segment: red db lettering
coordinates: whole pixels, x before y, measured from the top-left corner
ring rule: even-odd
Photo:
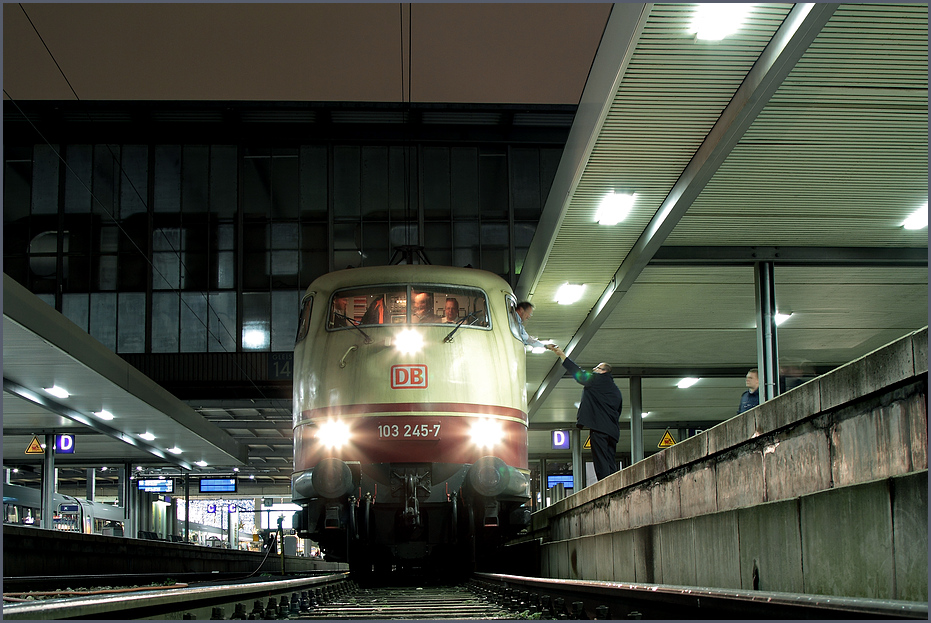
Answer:
[[[410,388],[426,388],[428,383],[427,372],[427,366],[420,364],[409,364],[405,365],[396,365],[391,367],[390,374],[390,383],[392,389]]]

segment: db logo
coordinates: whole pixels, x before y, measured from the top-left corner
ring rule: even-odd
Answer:
[[[405,388],[427,388],[427,369],[426,365],[413,364],[415,365],[395,365],[390,368],[390,380],[392,389]]]

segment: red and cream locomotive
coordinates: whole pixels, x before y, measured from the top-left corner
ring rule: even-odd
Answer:
[[[524,348],[516,326],[514,293],[502,278],[481,270],[425,265],[399,265],[335,271],[313,281],[303,298],[294,357],[294,465],[291,500],[302,507],[293,520],[300,537],[317,540],[328,560],[349,561],[351,570],[366,573],[399,566],[424,566],[434,561],[469,569],[483,552],[515,534],[529,522],[529,483]]]

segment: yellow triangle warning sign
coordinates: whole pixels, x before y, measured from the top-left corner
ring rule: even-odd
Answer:
[[[676,444],[675,440],[667,428],[661,440],[658,445],[658,448],[663,448],[670,447]]]
[[[583,446],[583,449],[591,449],[591,437],[589,436]]]
[[[44,451],[37,437],[34,437],[25,452],[25,454],[44,454]]]

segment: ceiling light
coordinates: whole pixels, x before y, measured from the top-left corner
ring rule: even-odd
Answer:
[[[697,383],[701,379],[692,377],[686,377],[679,381],[677,385],[678,388],[687,388],[692,386]]]
[[[786,314],[776,312],[774,316],[774,321],[777,326],[781,325],[784,322],[790,317],[792,316],[792,313]]]
[[[910,215],[902,224],[905,229],[914,230],[926,228],[928,224],[928,206],[927,201],[922,208],[920,208]]]
[[[178,454],[182,453],[182,450],[176,446],[173,447],[166,450],[174,454]]]
[[[581,297],[584,290],[584,285],[564,283],[556,292],[555,299],[558,304],[567,305],[577,302]]]
[[[137,466],[136,469],[136,471],[142,471],[143,469],[143,467],[141,466]]]
[[[145,432],[145,433],[139,435],[140,438],[145,440],[150,441],[154,440],[156,438],[155,435],[149,432]]]
[[[753,5],[748,4],[709,3],[697,5],[689,32],[696,34],[698,39],[714,41],[721,40],[726,36],[735,32],[739,29]]]
[[[234,467],[233,470],[234,472],[238,472],[241,470],[237,467]]]
[[[646,417],[648,416],[650,412],[642,412],[641,415],[641,417]]]
[[[106,466],[102,466],[104,467],[101,467],[101,471],[107,471],[108,468]]]
[[[245,328],[242,335],[243,349],[261,349],[268,346],[268,332],[262,329],[250,328]]]
[[[103,420],[111,420],[114,418],[113,414],[106,410],[102,410],[94,413],[94,415]]]
[[[596,222],[605,225],[614,225],[626,218],[636,199],[636,193],[627,194],[611,192],[604,197],[595,218]]]
[[[202,461],[197,461],[195,464],[201,467],[205,467],[208,465],[206,461],[200,460]]]
[[[71,395],[68,391],[56,385],[50,388],[44,388],[44,391],[56,397],[61,398],[67,398]]]
[[[255,479],[255,475],[254,474],[250,474],[249,478],[251,479],[249,480],[253,480]]]
[[[19,473],[19,472],[18,468],[13,468],[13,473]]]

